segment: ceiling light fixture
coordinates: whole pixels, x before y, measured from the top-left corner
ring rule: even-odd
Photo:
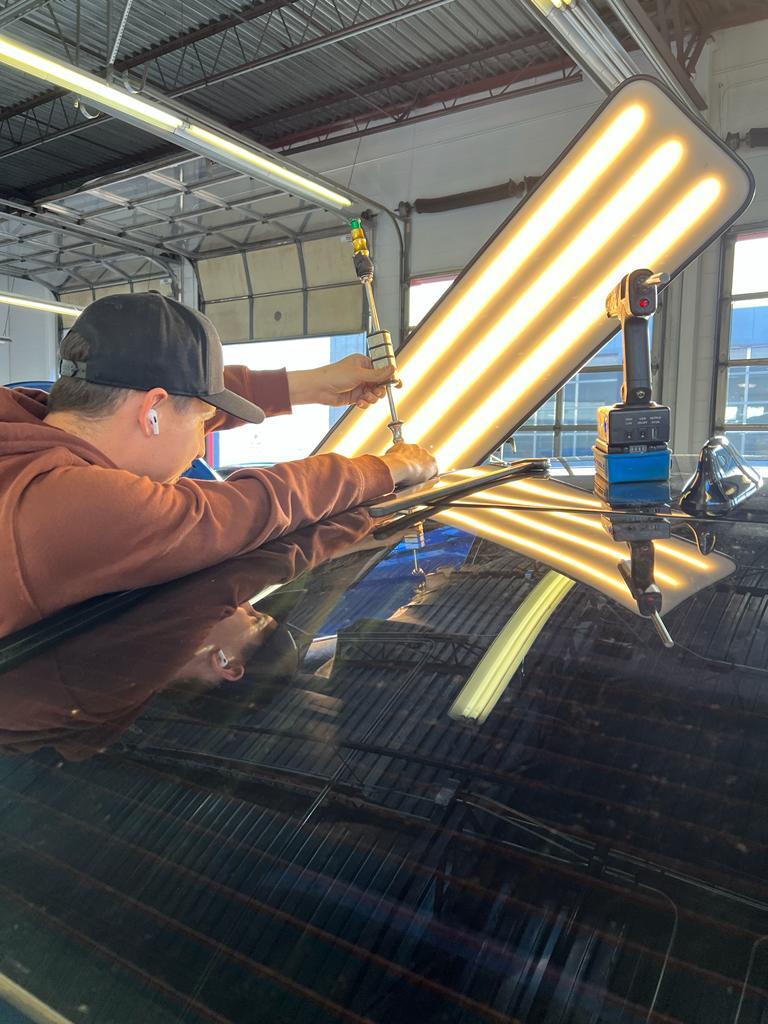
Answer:
[[[286,161],[275,157],[270,151],[244,140],[238,140],[196,123],[194,118],[167,110],[151,99],[143,99],[126,89],[108,84],[97,77],[0,36],[0,62],[32,76],[65,88],[88,100],[98,108],[170,140],[191,151],[210,158],[237,171],[279,186],[284,191],[304,197],[319,205],[345,211],[353,205],[353,199],[320,180],[306,174]]]
[[[42,311],[68,317],[76,318],[82,313],[82,308],[52,301],[47,301],[24,297],[13,293],[0,293],[0,303],[17,307]]]

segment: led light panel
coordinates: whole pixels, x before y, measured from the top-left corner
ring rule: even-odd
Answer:
[[[609,511],[603,503],[581,490],[553,480],[517,480],[478,492],[463,500],[490,506],[486,508],[452,507],[435,514],[436,519],[485,538],[547,564],[561,573],[595,588],[639,616],[637,605],[618,569],[619,562],[629,558],[630,550],[626,543],[613,541],[601,524],[600,514]],[[691,595],[731,574],[736,568],[730,559],[715,552],[703,557],[695,545],[679,538],[653,541],[655,552],[655,578],[663,597],[662,616]],[[479,469],[449,473],[446,479],[460,481],[483,472]],[[518,505],[526,508],[500,508],[492,505]],[[584,511],[565,511],[570,508]]]
[[[605,296],[625,273],[643,266],[675,276],[740,214],[753,196],[754,183],[746,166],[656,82],[636,77],[617,89],[525,202],[515,211],[413,333],[398,354],[398,375],[404,385],[397,402],[406,440],[432,449],[442,470],[477,464],[583,365],[615,333],[616,325],[605,313]],[[390,443],[385,402],[364,410],[350,409],[317,449],[350,455],[384,452]]]

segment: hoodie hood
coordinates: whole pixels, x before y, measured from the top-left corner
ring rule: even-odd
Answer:
[[[48,394],[42,391],[23,388],[12,389],[0,386],[0,456],[24,456],[35,455],[63,448],[86,463],[114,468],[114,464],[94,446],[82,439],[44,422],[47,411]],[[0,462],[0,491],[5,489],[5,474],[3,466]]]

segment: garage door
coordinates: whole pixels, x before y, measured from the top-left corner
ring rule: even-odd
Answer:
[[[340,236],[295,242],[248,252],[201,260],[197,264],[202,309],[217,327],[223,342],[266,341],[356,333],[364,329],[364,312],[363,291],[354,274],[349,236]]]

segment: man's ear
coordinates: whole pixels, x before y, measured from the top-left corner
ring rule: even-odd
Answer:
[[[236,659],[229,660],[225,667],[220,663],[218,651],[212,651],[209,656],[209,661],[216,675],[222,680],[233,682],[240,680],[245,673],[245,667],[243,663]]]
[[[153,425],[157,423],[157,407],[170,396],[164,388],[153,388],[143,394],[137,413],[139,428],[147,438],[159,432]]]

